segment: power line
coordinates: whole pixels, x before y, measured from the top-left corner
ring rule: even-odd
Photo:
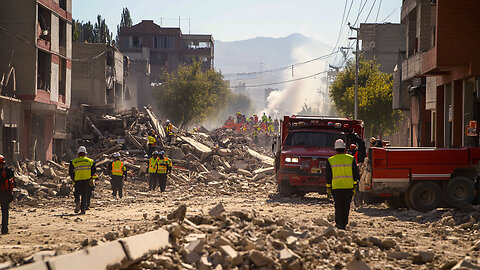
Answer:
[[[379,14],[381,8],[382,0],[380,0],[378,9],[375,21],[375,23],[377,23]]]
[[[374,1],[368,14],[365,20],[365,24],[366,23],[374,7],[377,0],[374,0]]]
[[[242,85],[230,87],[231,88],[250,88],[268,86],[282,84],[298,81],[314,77],[325,73],[329,71],[322,71],[308,76],[302,77],[295,79],[288,80],[279,82],[269,83],[254,85],[245,85],[247,86]]]
[[[359,12],[355,21],[353,24],[355,26],[357,23],[361,14],[362,13],[364,8],[368,2],[368,0],[365,1],[365,2],[359,11]]]
[[[386,21],[389,17],[393,15],[396,10],[401,7],[402,4],[401,4],[395,8],[385,19],[381,21],[382,23]]]
[[[263,71],[251,72],[234,73],[228,74],[224,74],[224,77],[237,76],[244,76],[260,74],[274,72],[282,71],[285,70],[290,69],[304,65],[314,61],[323,60],[339,52],[340,51],[336,50],[331,53],[314,58],[306,61],[288,65],[286,66],[268,70]]]
[[[344,27],[344,22],[346,9],[348,2],[348,0],[346,0],[345,3],[342,17],[340,27],[339,32],[336,43],[334,47],[334,51],[335,50],[339,42],[341,35],[342,32]],[[353,0],[352,0],[352,4],[353,2]]]

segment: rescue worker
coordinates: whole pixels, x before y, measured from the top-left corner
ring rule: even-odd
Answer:
[[[158,179],[161,192],[164,192],[166,187],[167,179],[167,174],[171,173],[172,167],[172,163],[165,155],[165,153],[166,152],[162,151],[159,153],[159,157],[157,161],[157,179]]]
[[[258,125],[255,125],[253,129],[253,142],[256,144],[258,144],[258,134],[260,129]]]
[[[258,116],[255,114],[253,115],[254,119],[254,123],[257,124],[259,119],[258,120]]]
[[[2,223],[1,234],[8,234],[9,205],[13,198],[13,188],[15,184],[14,177],[14,173],[12,169],[5,166],[5,159],[3,155],[0,155],[0,200],[2,215]]]
[[[342,139],[337,139],[335,142],[334,149],[336,150],[337,154],[328,159],[326,170],[327,192],[328,197],[333,196],[335,208],[335,219],[336,227],[340,229],[345,229],[348,223],[348,219],[352,197],[355,193],[356,184],[360,178],[356,162],[353,156],[344,153],[346,148],[345,143]]]
[[[264,111],[262,118],[262,122],[265,123],[266,123],[268,119]]]
[[[237,124],[242,123],[243,123],[242,114],[240,111],[238,111],[236,116],[237,120]]]
[[[157,184],[158,179],[157,170],[158,165],[157,164],[159,157],[159,152],[154,150],[153,155],[149,160],[148,164],[149,182],[149,191],[151,191],[155,189]]]
[[[268,115],[267,123],[269,124],[273,124],[273,120],[270,115],[269,117]]]
[[[123,161],[120,160],[120,153],[117,152],[113,154],[113,158],[116,160],[111,163],[110,169],[111,168],[110,172],[111,180],[112,194],[115,199],[116,197],[118,192],[119,199],[123,197],[123,181],[126,181],[127,173],[126,167]]]
[[[165,130],[165,136],[166,134],[168,144],[172,143],[171,142],[171,140],[173,136],[173,126],[170,121],[170,120],[167,119],[166,122],[166,124],[164,128]]]
[[[98,179],[98,175],[96,174],[94,174],[90,180],[89,184],[89,188],[87,196],[87,201],[86,210],[88,210],[90,209],[90,205],[91,197],[92,197],[95,186],[95,184]]]
[[[155,130],[154,132],[153,130],[149,132],[148,141],[148,149],[147,151],[148,157],[152,157],[151,156],[156,147],[156,137]]]
[[[85,146],[80,146],[77,152],[78,156],[76,159],[72,160],[69,166],[69,174],[74,183],[74,194],[76,207],[75,208],[75,213],[81,212],[81,214],[85,214],[86,210],[90,179],[92,179],[92,176],[96,173],[96,169],[95,162],[91,159],[86,157],[87,152]]]

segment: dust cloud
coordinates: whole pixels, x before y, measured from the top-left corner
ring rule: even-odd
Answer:
[[[305,104],[313,110],[309,114],[331,115],[330,109],[331,105],[328,97],[326,77],[325,73],[306,79],[292,82],[282,85],[280,89],[271,92],[267,99],[267,108],[264,110],[267,115],[277,118],[287,115],[296,114],[300,112]],[[282,77],[284,81],[305,77],[321,72],[327,69],[329,64],[324,60],[318,60],[299,66],[293,67],[293,78],[291,70]],[[318,50],[307,44],[295,48],[292,52],[292,58],[296,62],[300,62],[318,57]]]

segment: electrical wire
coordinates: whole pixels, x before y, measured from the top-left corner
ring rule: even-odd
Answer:
[[[269,83],[254,85],[241,85],[230,87],[231,88],[250,88],[268,86],[281,84],[298,81],[314,77],[328,72],[328,69],[327,71],[323,71],[307,76],[289,80],[279,82]]]
[[[401,4],[395,8],[386,18],[381,21],[382,23],[384,22],[394,14],[397,10],[399,8],[403,5]]]
[[[379,14],[381,8],[382,0],[380,0],[378,9],[375,21],[375,23],[377,23]]]
[[[368,14],[367,15],[367,16],[364,22],[366,23],[375,5],[377,0],[374,0],[374,1]]]
[[[362,13],[364,8],[368,2],[368,0],[365,1],[365,2],[359,11],[359,12],[355,21],[353,24],[354,27],[357,23],[361,14]]]

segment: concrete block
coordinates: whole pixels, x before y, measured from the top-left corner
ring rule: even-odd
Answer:
[[[115,266],[120,266],[127,258],[121,243],[116,241],[104,244],[61,256],[55,257],[47,261],[50,267],[50,270],[60,270],[62,269],[79,270],[83,269],[100,270]]]
[[[154,251],[158,251],[164,249],[169,243],[169,235],[168,231],[161,229],[154,231],[122,239],[119,240],[122,244],[127,254],[128,260],[136,261],[140,259],[145,255],[149,253]]]
[[[32,263],[17,267],[12,269],[13,270],[49,270],[48,266],[47,266],[46,262],[35,262],[33,263]]]

